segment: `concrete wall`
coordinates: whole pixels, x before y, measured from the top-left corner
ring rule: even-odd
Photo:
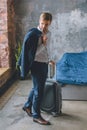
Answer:
[[[64,3],[63,1],[64,5],[64,7],[60,6],[62,10],[62,12],[58,11],[55,16],[52,24],[51,30],[53,31],[52,38],[52,47],[55,51],[54,53],[54,57],[57,59],[61,57],[64,54],[62,53],[69,52],[77,52],[86,51],[87,49],[87,21],[86,23],[87,19],[87,2],[84,0],[68,0]]]
[[[15,10],[16,18],[15,16],[16,30],[16,40],[18,40],[22,41],[23,39],[24,34],[28,31],[28,29],[32,27],[36,27],[38,24],[38,20],[39,16],[42,11],[50,11],[53,15],[53,21],[51,26],[50,29],[52,33],[51,44],[51,48],[53,52],[52,54],[53,56],[56,60],[60,59],[65,52],[77,52],[86,51],[87,49],[87,0],[43,0],[19,0],[19,5],[17,0],[15,0]]]

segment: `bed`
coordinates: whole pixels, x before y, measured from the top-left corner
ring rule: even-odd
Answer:
[[[87,100],[87,52],[85,51],[86,52],[74,53],[64,53],[64,54],[61,59],[57,62],[56,67],[56,81],[61,84],[62,88],[62,93],[63,99],[67,99],[72,100],[70,99],[77,100]]]

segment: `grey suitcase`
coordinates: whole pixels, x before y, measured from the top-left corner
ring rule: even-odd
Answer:
[[[45,111],[52,114],[54,116],[59,116],[57,115],[61,114],[62,104],[62,100],[61,87],[59,83],[58,85],[58,81],[57,83],[54,79],[52,79],[53,74],[52,76],[52,72],[51,74],[51,78],[50,75],[48,77],[48,78],[45,84],[43,97],[41,105],[41,110]],[[49,75],[50,74],[50,72],[48,73]],[[47,70],[49,71],[50,69]],[[47,67],[49,68],[49,66]]]

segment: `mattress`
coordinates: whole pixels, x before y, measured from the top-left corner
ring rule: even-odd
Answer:
[[[60,60],[56,63],[56,81],[57,81],[63,84],[70,84],[83,85],[87,85],[87,52],[82,52],[78,53],[64,53],[64,54]]]

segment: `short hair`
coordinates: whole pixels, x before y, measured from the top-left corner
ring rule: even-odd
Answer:
[[[40,19],[46,20],[51,22],[52,20],[52,14],[48,12],[43,12],[42,14],[41,12]]]

